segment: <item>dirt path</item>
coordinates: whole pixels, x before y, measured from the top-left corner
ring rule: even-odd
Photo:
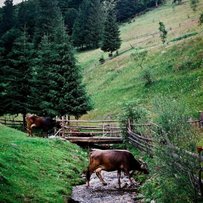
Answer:
[[[121,188],[123,189],[118,189],[118,184],[117,173],[115,172],[102,172],[102,174],[104,178],[107,183],[107,186],[103,186],[95,174],[92,175],[90,183],[90,187],[88,188],[84,185],[77,186],[73,188],[72,197],[73,202],[86,203],[134,203],[139,201],[135,201],[136,196],[137,192],[136,191],[138,186],[137,185],[135,181],[132,181],[135,183],[131,186],[129,186],[129,181],[127,177],[122,177],[121,180]]]

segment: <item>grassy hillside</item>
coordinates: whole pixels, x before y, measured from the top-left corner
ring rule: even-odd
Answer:
[[[122,42],[122,46],[119,52],[119,56],[109,59],[107,55],[100,50],[93,50],[77,54],[78,60],[83,69],[84,77],[84,81],[87,86],[87,89],[92,98],[95,109],[85,116],[87,118],[104,118],[108,115],[116,117],[125,102],[133,102],[137,101],[150,109],[152,100],[160,95],[171,96],[185,103],[189,106],[189,113],[195,116],[199,110],[203,110],[203,48],[203,26],[198,25],[199,16],[203,9],[203,1],[201,0],[196,13],[190,8],[189,1],[185,1],[180,5],[173,8],[170,1],[161,7],[136,17],[129,23],[124,24],[120,26]],[[164,23],[168,31],[167,44],[162,45],[158,30],[160,20]],[[99,64],[99,58],[103,56],[106,60],[104,64]],[[147,51],[146,58],[143,57],[143,51]],[[151,81],[151,85],[146,83]]]
[[[81,177],[80,179],[81,172],[85,169],[87,160],[83,157],[86,157],[86,153],[77,146],[66,142],[40,138],[28,138],[27,135],[19,131],[0,125],[0,141],[1,139],[0,149],[0,202],[63,202],[68,199],[68,198],[71,193],[72,186],[81,183]]]

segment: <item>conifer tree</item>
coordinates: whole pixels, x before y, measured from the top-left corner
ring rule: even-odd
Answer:
[[[6,113],[12,113],[10,109],[11,109],[10,105],[11,103],[9,97],[7,97],[9,84],[9,78],[11,73],[9,71],[9,54],[11,51],[13,46],[16,39],[20,34],[18,30],[12,28],[3,35],[0,40],[0,82],[0,107],[1,105],[0,111],[0,115],[2,115]]]
[[[110,52],[110,55],[112,55],[112,53],[120,48],[121,44],[120,33],[118,25],[116,21],[116,17],[115,12],[113,9],[111,9],[108,14],[104,25],[104,31],[102,44],[101,49],[105,52]]]
[[[31,112],[36,113],[40,115],[58,116],[69,115],[73,115],[78,117],[86,112],[91,109],[89,98],[86,93],[84,86],[82,84],[82,78],[79,67],[76,65],[76,61],[72,51],[72,48],[69,41],[64,27],[64,23],[61,15],[59,14],[53,22],[55,22],[54,27],[53,35],[50,39],[48,36],[45,36],[41,43],[40,49],[33,68],[32,93],[29,100]],[[34,98],[38,98],[35,101]]]
[[[37,12],[36,7],[36,2],[34,1],[23,1],[18,5],[19,7],[17,14],[17,20],[16,27],[21,30],[24,30],[25,27],[26,29],[27,34],[28,32],[29,40],[32,40],[34,35]]]
[[[76,20],[73,28],[73,32],[72,39],[75,46],[77,47],[84,48],[82,47],[89,48],[98,48],[102,33],[103,27],[103,18],[102,5],[100,1],[101,0],[84,0],[81,5],[79,11],[78,16]]]
[[[4,3],[4,5],[2,9],[2,20],[0,26],[0,37],[13,27],[15,23],[14,19],[14,15],[13,0],[5,0]]]
[[[7,64],[6,68],[7,72],[6,76],[7,78],[6,89],[4,93],[5,95],[4,99],[6,99],[7,107],[6,112],[12,114],[17,114],[21,113],[23,115],[24,121],[24,125],[25,123],[25,116],[27,112],[27,97],[29,93],[29,86],[28,79],[30,76],[30,68],[29,70],[32,51],[32,45],[29,43],[27,38],[25,32],[24,32],[16,39],[10,52],[7,57]]]
[[[35,47],[38,47],[39,44],[44,35],[46,35],[50,37],[50,38],[53,36],[54,24],[56,24],[54,21],[56,20],[59,13],[60,13],[60,9],[59,9],[57,0],[51,0],[53,1],[47,0],[37,0],[37,6],[38,14],[36,18],[35,32],[34,37],[34,41]]]
[[[79,9],[78,15],[76,19],[74,24],[73,29],[72,39],[74,46],[81,48],[83,48],[85,45],[86,25],[87,27],[87,15],[89,7],[89,0],[84,0],[81,5]]]
[[[103,26],[103,16],[102,5],[100,1],[101,0],[90,0],[89,5],[90,3],[88,15],[87,17],[86,28],[85,42],[88,48],[98,48],[100,43],[102,34]]]

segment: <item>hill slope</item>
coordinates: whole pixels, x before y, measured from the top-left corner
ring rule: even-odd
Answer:
[[[0,141],[1,139],[0,151],[0,202],[65,202],[71,193],[72,186],[81,183],[81,179],[80,176],[87,163],[86,157],[86,153],[81,150],[78,146],[60,141],[40,138],[28,138],[26,134],[16,130],[0,125]]]
[[[189,106],[189,113],[194,114],[199,110],[203,109],[203,79],[203,58],[203,42],[202,38],[203,34],[203,26],[198,26],[198,20],[203,7],[203,1],[200,1],[197,12],[193,12],[189,5],[189,1],[184,1],[182,4],[173,8],[170,2],[159,8],[140,16],[134,18],[131,23],[121,25],[120,30],[121,30],[122,46],[117,57],[110,59],[100,50],[96,50],[78,53],[78,60],[83,69],[85,83],[94,103],[95,109],[85,116],[88,118],[104,118],[108,115],[116,117],[122,107],[123,103],[130,102],[137,100],[146,107],[150,109],[152,100],[158,96],[162,95],[175,97]],[[167,44],[162,46],[158,31],[159,21],[163,21],[168,31]],[[102,55],[107,61],[103,64],[99,64],[99,59]],[[148,52],[145,58],[141,53],[144,51]],[[147,84],[150,80],[152,84]]]

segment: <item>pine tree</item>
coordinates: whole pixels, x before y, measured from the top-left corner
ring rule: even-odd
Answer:
[[[38,47],[39,44],[44,35],[50,36],[48,37],[51,38],[52,38],[54,29],[54,27],[56,24],[55,19],[56,21],[58,14],[59,16],[60,11],[57,0],[51,0],[53,1],[45,0],[38,0],[37,2],[37,6],[38,14],[36,19],[35,32],[34,37],[34,41],[35,47]]]
[[[98,48],[100,43],[102,34],[103,26],[103,18],[102,5],[100,1],[101,0],[90,0],[89,5],[90,3],[88,15],[87,17],[86,28],[85,43],[88,48]]]
[[[110,52],[110,55],[112,55],[112,53],[120,48],[121,44],[120,33],[118,25],[116,21],[116,16],[114,10],[110,10],[108,14],[104,25],[104,29],[103,40],[101,48],[104,52]]]
[[[0,82],[0,107],[1,105],[0,111],[0,115],[2,115],[6,113],[12,113],[11,110],[10,103],[11,105],[10,99],[11,98],[7,97],[9,84],[9,78],[11,73],[9,71],[9,64],[8,62],[9,58],[9,54],[11,51],[16,39],[20,34],[18,30],[12,28],[3,35],[0,40]]]
[[[28,79],[30,76],[30,68],[29,70],[30,65],[32,45],[29,43],[27,38],[25,32],[24,32],[16,39],[13,45],[11,52],[8,54],[7,59],[7,64],[6,68],[7,72],[6,76],[7,78],[7,82],[6,91],[4,92],[6,100],[7,106],[6,112],[12,114],[19,114],[19,113],[23,114],[24,122],[25,125],[25,116],[27,112],[27,97],[29,93],[29,86]]]
[[[82,48],[86,45],[85,42],[85,37],[87,33],[86,32],[87,19],[87,15],[89,7],[89,0],[84,0],[81,5],[79,9],[78,15],[76,19],[74,24],[73,29],[72,39],[74,46],[81,48]]]
[[[78,117],[86,112],[91,109],[89,98],[86,93],[84,86],[82,84],[82,78],[79,67],[76,65],[76,61],[73,54],[71,46],[64,28],[64,23],[60,14],[54,21],[58,23],[54,24],[55,28],[52,37],[45,36],[41,43],[41,48],[35,61],[36,66],[33,66],[32,93],[29,100],[31,112],[36,113],[40,115],[58,116],[69,115],[73,115]]]
[[[19,8],[17,14],[17,22],[16,27],[21,30],[23,31],[25,27],[26,29],[27,34],[28,32],[29,40],[32,40],[34,35],[37,12],[36,7],[36,2],[32,1],[24,1],[19,4]]]
[[[101,0],[84,0],[81,5],[80,9],[79,10],[78,16],[74,25],[73,29],[73,33],[72,37],[74,45],[77,47],[94,48],[98,48],[101,40],[101,38],[103,27],[103,16],[102,5],[100,1]]]
[[[2,11],[2,20],[0,26],[0,37],[13,27],[15,23],[14,19],[14,15],[13,0],[5,0],[4,5]]]

